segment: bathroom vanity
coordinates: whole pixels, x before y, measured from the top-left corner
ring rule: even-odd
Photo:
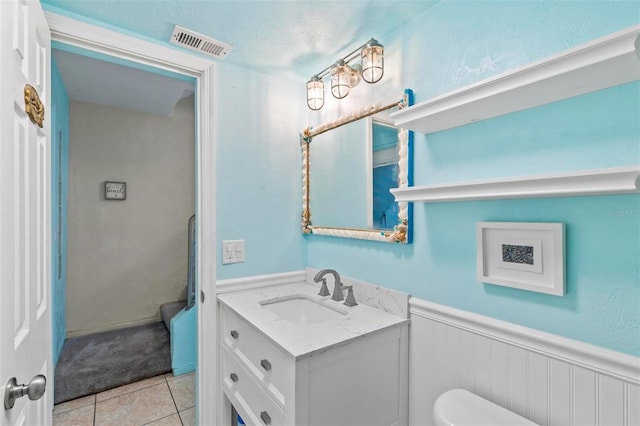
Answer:
[[[296,283],[228,293],[219,296],[220,333],[219,350],[223,424],[231,424],[231,404],[248,425],[407,425],[408,397],[408,319],[385,312],[362,303],[350,308],[327,297],[318,296],[318,287],[307,283]]]

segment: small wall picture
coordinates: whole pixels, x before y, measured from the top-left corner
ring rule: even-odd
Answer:
[[[112,182],[106,181],[104,185],[105,195],[105,199],[110,200],[126,200],[126,182]]]
[[[564,251],[564,224],[560,223],[485,222],[478,222],[477,227],[477,277],[480,282],[563,296],[565,288]]]

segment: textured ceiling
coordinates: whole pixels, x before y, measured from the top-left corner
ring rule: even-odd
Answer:
[[[169,1],[135,0],[41,0],[48,10],[62,9],[67,14],[77,14],[134,33],[170,46],[168,42],[175,24],[232,45],[234,50],[223,60],[269,74],[277,74],[289,79],[304,80],[374,36],[384,45],[383,36],[437,3],[437,0],[415,0],[411,1],[367,0],[320,1],[316,0],[210,1],[176,0]]]

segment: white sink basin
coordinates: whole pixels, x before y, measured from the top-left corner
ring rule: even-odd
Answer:
[[[259,301],[260,305],[282,318],[291,322],[299,324],[311,324],[323,321],[329,319],[337,319],[346,318],[348,311],[339,308],[331,306],[309,296],[300,294],[296,294]]]

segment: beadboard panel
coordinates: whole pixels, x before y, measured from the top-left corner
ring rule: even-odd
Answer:
[[[550,365],[549,386],[549,401],[550,407],[547,416],[547,422],[540,424],[549,424],[551,418],[558,424],[568,425],[572,424],[572,382],[571,367],[567,363],[552,359],[548,361]]]
[[[598,402],[597,406],[601,408],[598,413],[598,424],[605,425],[613,425],[624,424],[624,383],[619,380],[613,379],[606,376],[599,376],[599,385]]]
[[[529,389],[527,402],[529,410],[529,418],[533,421],[540,424],[546,424],[548,420],[550,391],[549,380],[549,362],[548,358],[536,353],[530,353],[528,356],[528,367],[529,379],[528,383]]]
[[[412,298],[410,302],[411,325],[410,330],[410,425],[432,425],[432,408],[436,398],[444,391],[455,388],[463,388],[475,393],[541,425],[640,425],[640,359],[589,347],[582,343],[551,335],[545,336],[555,347],[548,344],[536,346],[536,338],[526,342],[527,329],[478,315],[437,305]],[[626,367],[607,373],[606,364],[621,365],[621,358]],[[530,330],[531,334],[541,337],[541,332]],[[575,358],[567,357],[566,353],[576,353]]]
[[[631,384],[626,384],[625,388],[626,392],[625,405],[625,418],[626,424],[631,425],[640,425],[640,386]]]

